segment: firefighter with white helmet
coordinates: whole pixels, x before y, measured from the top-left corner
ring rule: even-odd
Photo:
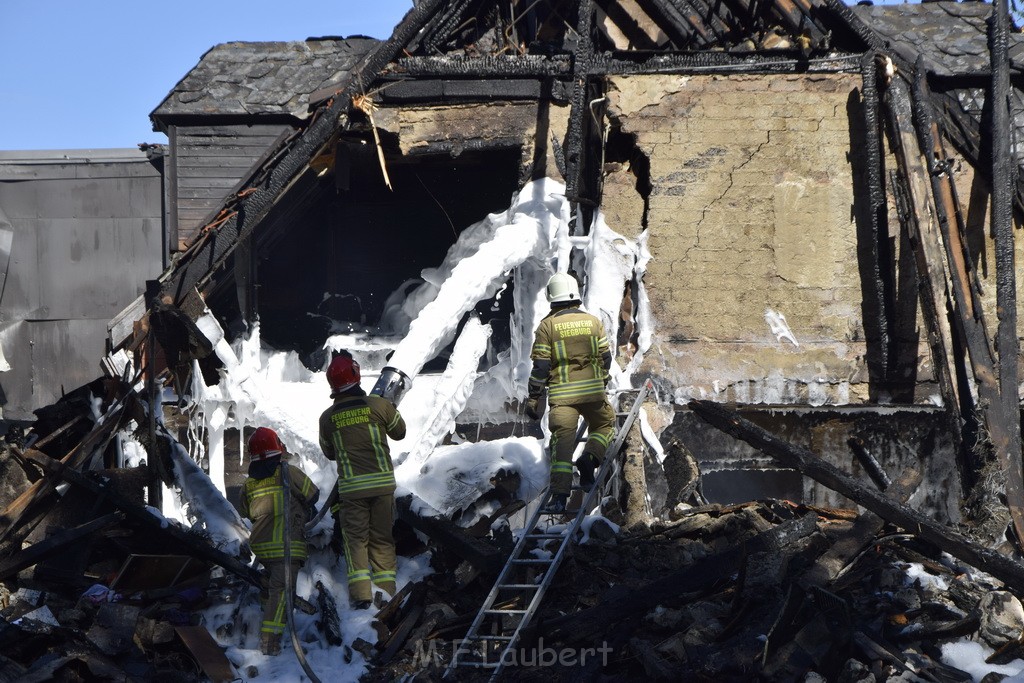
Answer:
[[[372,583],[392,596],[395,592],[396,570],[395,546],[392,531],[394,512],[394,493],[396,485],[387,437],[397,440],[405,438],[406,426],[401,414],[389,400],[372,394],[368,395],[360,388],[360,367],[348,352],[339,352],[326,371],[334,402],[321,416],[319,422],[320,445],[325,455],[337,461],[339,510],[343,552],[346,560],[350,603],[353,608],[362,609],[371,606]]]
[[[545,386],[548,392],[551,463],[550,497],[545,508],[551,512],[563,512],[571,489],[576,430],[580,416],[586,421],[589,435],[582,455],[576,463],[582,487],[587,490],[594,484],[594,472],[601,460],[614,432],[614,413],[606,398],[605,391],[611,360],[609,344],[602,324],[598,318],[582,310],[578,284],[572,274],[556,273],[548,281],[545,291],[552,310],[541,322],[536,332],[531,354],[533,366],[529,382],[529,395],[525,411],[528,417],[539,421],[543,411],[540,404]]]

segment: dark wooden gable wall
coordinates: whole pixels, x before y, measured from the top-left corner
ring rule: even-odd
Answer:
[[[273,146],[282,133],[291,132],[292,128],[286,124],[237,125],[220,125],[172,126],[169,131],[170,153],[167,211],[170,234],[176,236],[176,247],[181,250],[193,238],[202,227],[214,219],[226,196],[232,194],[251,169]]]

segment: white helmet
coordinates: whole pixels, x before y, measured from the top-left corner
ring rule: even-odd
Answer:
[[[546,287],[546,292],[547,300],[552,303],[579,301],[581,300],[577,281],[574,277],[566,273],[555,273],[549,280]]]

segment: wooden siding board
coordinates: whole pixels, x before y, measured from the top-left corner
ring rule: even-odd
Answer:
[[[256,164],[290,127],[284,124],[266,125],[177,126],[174,149],[176,177],[175,196],[175,212],[178,227],[175,233],[178,244],[186,243],[221,205]]]

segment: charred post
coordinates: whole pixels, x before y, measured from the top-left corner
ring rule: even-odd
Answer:
[[[1003,416],[1007,421],[1004,432],[994,444],[997,453],[1005,454],[1001,466],[1006,472],[1005,491],[1017,538],[1024,538],[1024,476],[1021,463],[1018,380],[1019,342],[1017,335],[1016,288],[1013,224],[1013,179],[1016,172],[1011,152],[1009,98],[1009,9],[1007,0],[995,0],[989,26],[992,72],[992,88],[989,100],[992,104],[992,181],[991,226],[995,236],[997,309],[999,318],[996,347],[999,364],[999,389]]]

